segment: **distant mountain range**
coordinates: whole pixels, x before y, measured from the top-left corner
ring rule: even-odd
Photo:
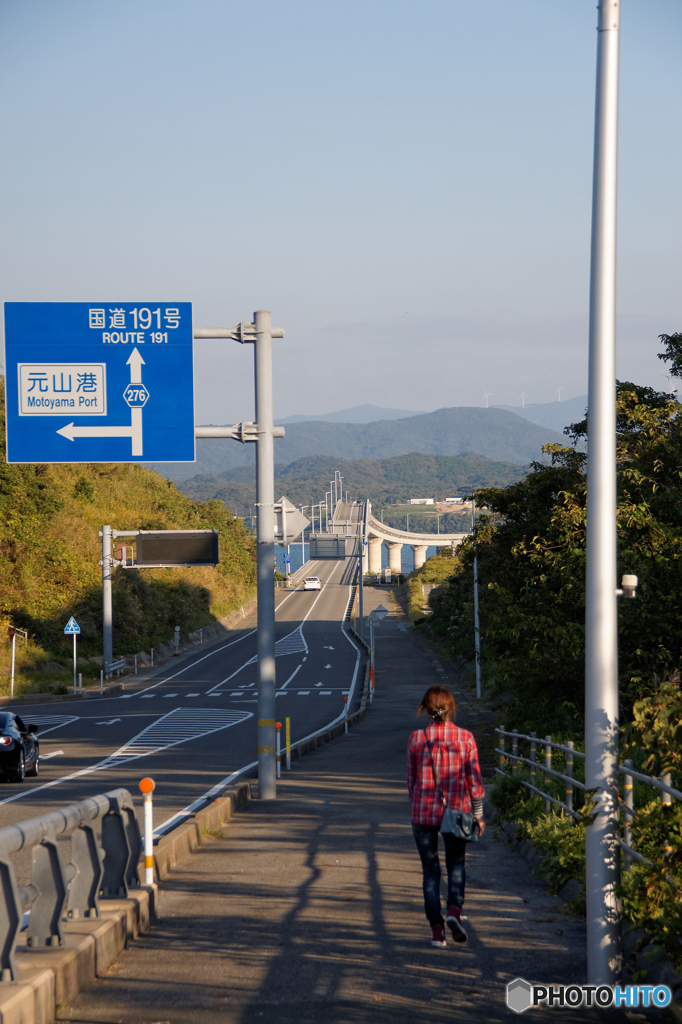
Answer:
[[[393,420],[381,420],[370,423],[337,423],[317,420],[287,424],[285,438],[275,441],[275,459],[278,464],[288,465],[308,455],[325,455],[336,459],[373,460],[414,453],[455,456],[473,452],[493,460],[524,465],[542,458],[541,446],[547,443],[565,443],[565,437],[548,427],[535,424],[513,412],[497,408],[455,407]],[[185,480],[198,474],[220,474],[230,469],[254,464],[254,444],[243,444],[227,439],[198,439],[197,444],[197,459],[195,463],[164,463],[151,465],[158,472],[176,481]]]
[[[317,421],[341,423],[368,423],[380,420],[391,420],[407,418],[422,414],[417,411],[409,410],[385,408],[373,405],[360,405],[348,409],[317,415],[294,415],[276,420],[276,424],[284,424],[308,421]]]
[[[526,476],[526,468],[514,463],[493,461],[478,455],[446,456],[413,453],[386,459],[350,461],[326,456],[307,456],[288,466],[275,466],[276,497],[283,493],[295,504],[306,505],[323,501],[336,469],[343,477],[342,488],[353,498],[370,498],[378,514],[382,506],[398,504],[412,497],[435,497],[439,500],[457,495],[460,487],[506,486]],[[248,516],[253,513],[256,496],[254,466],[229,470],[219,475],[200,474],[179,484],[179,490],[195,500],[205,501],[214,498],[222,501],[235,515]],[[421,512],[417,507],[410,515],[414,523]]]
[[[528,404],[524,408],[501,405],[492,407],[512,412],[534,423],[557,431],[562,432],[566,426],[584,419],[587,407],[587,396],[585,395],[559,402]]]

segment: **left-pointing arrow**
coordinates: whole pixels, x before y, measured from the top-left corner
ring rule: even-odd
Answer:
[[[77,437],[81,438],[88,437],[133,437],[133,426],[75,426],[72,421],[71,423],[58,430],[57,433],[72,441]]]

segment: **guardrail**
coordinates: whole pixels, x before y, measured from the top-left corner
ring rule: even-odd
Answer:
[[[116,789],[26,821],[0,828],[0,984],[17,982],[15,948],[25,912],[29,911],[26,944],[29,951],[39,952],[64,945],[61,923],[64,916],[71,919],[99,917],[99,899],[125,899],[130,888],[139,887],[138,865],[142,848],[141,838],[131,795],[126,789]],[[11,855],[30,848],[32,852],[31,883],[18,888]],[[71,861],[66,866],[62,864],[57,847],[56,837],[71,832]],[[92,823],[101,820],[101,849]]]
[[[544,798],[546,812],[550,811],[550,804],[558,805],[576,819],[582,818],[573,808],[574,786],[585,793],[587,786],[573,777],[574,759],[585,760],[585,754],[575,749],[572,740],[563,745],[552,741],[551,734],[542,739],[533,732],[528,735],[498,727],[494,730],[500,737],[500,746],[494,749],[499,756],[499,766],[495,770],[497,774],[505,775],[505,761],[511,761],[511,776],[516,775],[520,764],[529,765],[531,781],[523,779],[517,780],[525,787]],[[653,863],[632,847],[631,825],[635,818],[633,780],[638,780],[661,792],[662,803],[670,804],[673,798],[682,801],[682,792],[671,786],[670,773],[658,778],[635,771],[631,759],[626,759],[619,767],[619,772],[624,778],[623,794],[618,796],[622,817],[623,838],[618,837],[618,844],[625,854],[626,867],[630,867],[633,859],[648,865]],[[551,778],[565,781],[565,802],[553,797],[549,792]],[[566,773],[561,773],[551,768],[553,750],[563,751],[566,755]],[[529,742],[530,746],[529,757],[524,757],[518,754],[518,740]],[[538,747],[544,747],[544,765],[537,761]],[[539,788],[536,784],[537,771],[543,775],[543,789]],[[506,750],[505,741],[508,736],[511,740],[511,751]],[[677,890],[677,884],[668,876],[667,881]]]

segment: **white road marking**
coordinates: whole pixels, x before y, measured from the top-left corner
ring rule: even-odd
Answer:
[[[330,664],[328,664],[323,667],[327,670],[328,670],[332,668],[332,665]]]
[[[198,693],[189,693],[185,695],[189,698],[194,698],[200,696],[200,694]]]
[[[117,766],[214,733],[241,723],[252,717],[253,713],[217,709],[177,708],[158,719],[105,759],[88,767],[35,787],[29,787],[0,801],[0,805],[16,801],[64,782]]]
[[[323,690],[319,691],[319,696],[324,696],[331,695],[333,691],[329,690]]]
[[[97,722],[96,724],[99,725],[111,725],[121,721],[123,719],[119,718],[115,718],[110,720]]]
[[[298,690],[297,695],[309,695],[311,691],[307,690],[303,690],[305,691],[299,691]]]
[[[59,750],[48,753],[40,755],[40,760],[43,761],[64,754],[64,750]]]
[[[177,697],[179,695],[176,693],[171,693],[163,695],[164,699],[173,698]]]
[[[293,679],[296,675],[302,666],[303,663],[299,664],[291,675],[281,687],[281,690],[285,690],[288,685]]]
[[[48,733],[73,722],[79,720],[80,716],[60,715],[27,715],[27,724],[36,724],[39,728],[39,739]]]
[[[153,693],[146,693],[141,695],[141,699],[152,699],[156,697],[157,695]]]
[[[301,651],[305,651],[306,656],[301,661],[307,660],[308,646],[303,635],[303,627],[333,576],[333,569],[332,572],[296,630],[275,643],[275,651],[276,657]],[[256,655],[211,689],[208,694],[230,681],[246,667],[257,662]],[[298,639],[295,638],[298,633]]]

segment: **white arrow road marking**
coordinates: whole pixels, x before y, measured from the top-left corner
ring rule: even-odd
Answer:
[[[319,682],[314,685],[317,687],[322,687],[324,684],[321,682]]]
[[[336,649],[332,646],[324,646],[323,649],[332,650],[332,651]]]
[[[64,750],[59,750],[48,753],[40,755],[40,760],[43,761],[64,754]]]
[[[326,668],[327,670],[332,668],[332,665],[330,664],[328,664],[324,666],[325,670]]]
[[[96,723],[98,725],[110,725],[121,721],[121,718],[114,718],[114,719],[106,721],[104,721]]]
[[[222,710],[214,707],[210,709],[193,709],[177,708],[158,719],[105,759],[88,767],[38,786],[28,788],[1,801],[2,805],[22,799],[41,790],[54,787],[62,782],[78,778],[162,751],[186,742],[197,739],[241,723],[252,717],[254,713]]]

